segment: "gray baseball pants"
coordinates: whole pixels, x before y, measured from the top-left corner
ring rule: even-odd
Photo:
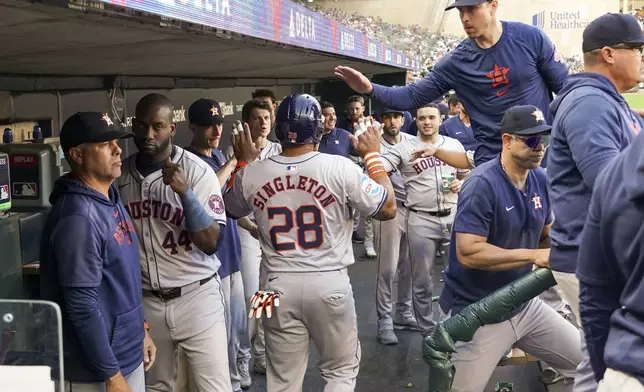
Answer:
[[[225,306],[219,277],[216,276],[207,283],[173,300],[163,301],[145,290],[143,295],[144,313],[150,327],[150,334],[157,348],[157,356],[154,364],[147,374],[146,387],[148,392],[174,392],[177,381],[178,361],[178,352],[179,346],[185,355],[189,368],[190,379],[198,391],[221,392],[228,392],[232,390],[229,372],[228,356],[215,354],[227,352],[227,340],[225,314]]]
[[[354,392],[361,355],[360,344],[358,339],[357,320],[352,289],[347,270],[295,273],[262,273],[262,289],[280,292],[280,305],[275,310],[271,318],[264,318],[267,367],[267,390],[271,392],[301,392],[304,376],[308,365],[309,345],[310,339],[315,344],[319,353],[318,367],[325,382],[324,392]]]
[[[511,347],[516,347],[527,353],[535,356],[550,365],[566,377],[574,377],[576,369],[582,358],[579,333],[578,329],[562,317],[553,309],[538,298],[534,298],[526,304],[524,309],[517,315],[509,320],[495,324],[486,325],[478,329],[470,342],[456,342],[456,350],[451,359],[455,366],[456,371],[451,392],[482,392],[486,386],[499,361]]]
[[[259,241],[252,237],[249,232],[243,229],[239,229],[242,263],[241,268],[246,304],[246,311],[250,313],[250,299],[259,289],[260,264],[262,255]],[[258,320],[248,320],[247,325],[249,339],[241,342],[240,349],[240,357],[250,357],[251,348],[257,360],[264,361],[265,354],[264,331],[262,319]]]
[[[394,278],[398,274],[397,301],[395,309],[397,315],[401,316],[406,312],[411,313],[412,302],[411,297],[411,263],[409,255],[406,227],[407,209],[399,203],[396,217],[392,220],[381,222],[373,219],[375,244],[378,257],[378,270],[376,290],[376,308],[380,325],[386,323],[393,327],[392,322],[392,289]]]
[[[241,391],[241,379],[238,368],[238,361],[244,359],[250,361],[250,351],[247,357],[242,357],[240,348],[243,342],[249,347],[248,339],[247,324],[248,317],[246,311],[246,304],[241,272],[236,272],[222,279],[222,289],[224,298],[228,341],[228,359],[231,384],[234,392]]]
[[[431,333],[435,325],[432,310],[433,282],[432,278],[437,249],[443,241],[449,239],[452,224],[455,214],[455,208],[450,216],[439,218],[423,212],[408,211],[407,215],[406,230],[411,263],[412,301],[417,322],[424,335]]]
[[[576,375],[574,376],[575,380],[573,388],[573,392],[593,392],[597,391],[598,385],[594,377],[594,373],[591,365],[587,350],[579,312],[579,282],[575,274],[552,271],[558,287],[565,301],[569,303],[577,322],[580,326],[579,331],[580,331],[581,347],[583,358],[578,367]]]

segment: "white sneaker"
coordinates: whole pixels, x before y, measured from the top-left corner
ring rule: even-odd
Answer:
[[[368,258],[376,258],[377,256],[377,254],[374,248],[372,247],[365,247],[365,251],[367,259]]]

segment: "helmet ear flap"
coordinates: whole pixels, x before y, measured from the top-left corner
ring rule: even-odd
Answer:
[[[281,142],[283,142],[287,141],[288,137],[288,133],[290,129],[289,123],[285,122],[276,122],[274,130],[275,130],[275,135],[277,139]]]
[[[324,127],[324,123],[322,119],[321,118],[318,122],[317,126],[314,133],[314,141],[315,143],[319,143],[321,139],[325,129]]]

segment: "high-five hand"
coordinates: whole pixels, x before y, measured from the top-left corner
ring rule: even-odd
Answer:
[[[373,86],[367,77],[358,71],[352,68],[344,66],[337,66],[334,71],[335,76],[343,80],[352,89],[357,92],[361,94],[371,94],[373,91]]]
[[[364,117],[357,120],[359,121],[353,124],[354,134],[356,137],[365,132],[370,125],[375,128],[380,130],[380,136],[382,133],[382,128],[380,123],[371,117]]]
[[[349,136],[355,150],[360,156],[364,156],[369,152],[380,152],[380,136],[383,125],[378,124],[371,118],[366,130],[356,136],[350,134]]]
[[[233,130],[231,140],[235,157],[238,161],[242,161],[247,163],[251,163],[255,161],[259,155],[260,151],[260,146],[263,145],[264,141],[262,137],[257,138],[254,142],[247,122],[242,124],[237,120],[233,126]]]
[[[427,147],[413,151],[410,158],[410,162],[412,162],[418,159],[429,157],[433,156],[436,152],[438,148],[439,144],[437,144],[433,145],[429,146],[431,147]]]

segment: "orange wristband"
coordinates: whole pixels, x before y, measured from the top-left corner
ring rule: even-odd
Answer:
[[[226,190],[223,192],[225,193],[232,189],[233,185],[233,181],[235,181],[235,177],[239,171],[249,165],[248,164],[248,163],[244,161],[237,161],[237,166],[235,166],[235,169],[228,180],[226,184]]]
[[[369,177],[373,179],[383,176],[387,176],[386,171],[381,159],[379,152],[371,151],[364,155],[364,159]]]

